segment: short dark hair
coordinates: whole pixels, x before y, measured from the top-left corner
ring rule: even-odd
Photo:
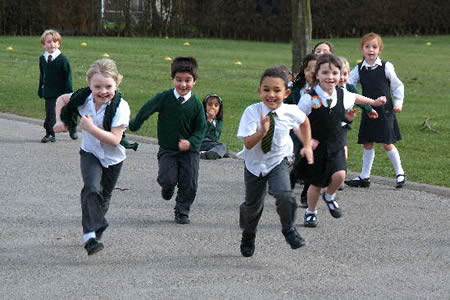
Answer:
[[[216,94],[210,94],[206,96],[203,101],[203,106],[206,113],[207,109],[207,104],[209,100],[209,99],[213,98],[218,100],[219,104],[219,111],[215,118],[219,121],[221,121],[223,118],[223,101],[221,97]]]
[[[283,68],[279,66],[276,66],[265,70],[261,77],[260,82],[260,86],[265,77],[270,77],[279,78],[283,80],[285,84],[286,90],[288,87],[288,82],[289,84],[288,76]]]
[[[173,61],[171,65],[171,75],[172,79],[175,78],[175,74],[178,73],[185,73],[183,72],[190,73],[193,77],[195,82],[196,78],[197,80],[197,75],[198,65],[196,59],[193,57],[189,57],[179,56],[181,57],[176,57]]]

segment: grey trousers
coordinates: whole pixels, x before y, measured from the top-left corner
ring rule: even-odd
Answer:
[[[157,181],[163,189],[173,189],[178,186],[177,196],[176,197],[175,212],[189,216],[190,208],[195,199],[198,185],[199,163],[199,152],[193,151],[180,151],[167,149],[160,147],[157,155],[159,168]]]
[[[273,196],[276,200],[276,207],[282,227],[282,231],[287,231],[291,229],[295,226],[295,219],[297,206],[295,198],[290,185],[288,163],[286,158],[265,176],[255,176],[245,168],[244,172],[245,190],[245,201],[240,206],[240,226],[245,233],[254,234],[257,230],[257,226],[262,214],[264,206],[264,202],[268,183],[269,189],[269,194]]]
[[[109,208],[112,192],[117,182],[123,163],[123,162],[104,168],[96,157],[91,153],[80,150],[80,165],[81,173],[84,185],[81,192],[81,199],[82,221],[83,233],[102,231],[108,227],[108,223],[105,216]]]
[[[223,158],[227,152],[227,148],[225,145],[225,144],[219,142],[207,140],[204,140],[201,145],[200,147],[200,151],[211,151],[215,152],[220,156],[218,157]]]

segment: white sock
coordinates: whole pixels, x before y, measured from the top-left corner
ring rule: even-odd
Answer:
[[[89,239],[94,238],[96,238],[96,236],[95,232],[90,232],[83,234],[83,240],[85,244]]]
[[[317,210],[313,211],[311,211],[307,209],[305,212],[305,214],[317,214]]]
[[[329,193],[325,192],[325,199],[330,202],[335,200],[336,196],[336,193],[332,194],[327,194]]]
[[[362,170],[360,175],[361,179],[365,179],[370,177],[372,167],[375,155],[375,151],[373,148],[369,150],[365,149],[364,149],[363,153],[363,157]]]
[[[401,164],[401,161],[399,153],[396,147],[394,146],[392,150],[386,152],[395,170],[395,175],[404,174],[404,171]]]

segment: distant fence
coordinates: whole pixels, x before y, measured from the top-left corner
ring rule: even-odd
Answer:
[[[294,0],[106,0],[24,0],[16,1],[0,0],[0,35],[29,35],[40,34],[45,28],[56,28],[65,34],[82,35],[170,36],[221,38],[286,42],[290,40],[291,30],[290,2]],[[358,37],[367,32],[373,31],[386,35],[429,34],[450,34],[450,6],[448,0],[379,0],[375,1],[357,0],[311,0],[313,28],[312,34],[314,38],[347,37]],[[109,4],[114,14],[108,13],[108,7],[100,7]]]

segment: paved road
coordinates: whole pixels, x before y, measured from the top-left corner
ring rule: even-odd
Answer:
[[[292,251],[284,241],[272,198],[268,197],[257,237],[256,254],[251,258],[241,257],[239,250],[238,207],[243,198],[243,164],[238,160],[201,161],[198,195],[191,214],[191,225],[176,225],[173,221],[173,202],[162,201],[156,179],[157,172],[156,147],[153,139],[144,139],[138,152],[129,152],[112,203],[108,217],[111,225],[104,237],[105,250],[89,258],[81,245],[79,194],[81,187],[78,151],[80,141],[71,141],[67,134],[58,135],[56,143],[42,145],[39,141],[44,131],[40,125],[41,121],[0,114],[0,155],[2,164],[0,182],[0,299],[307,299],[334,299],[339,298],[368,299],[450,299],[450,189],[410,183],[404,189],[396,190],[391,179],[376,178],[370,189],[346,189],[339,194],[345,217],[336,221],[329,215],[323,202],[319,208],[319,226],[314,229],[302,227],[302,211],[299,210],[298,229],[307,241],[307,247]]]

